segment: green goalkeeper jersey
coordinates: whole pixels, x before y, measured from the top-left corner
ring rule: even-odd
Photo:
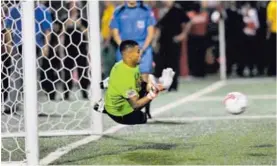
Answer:
[[[107,90],[105,94],[105,108],[108,113],[115,116],[123,116],[128,114],[133,111],[133,107],[129,104],[128,99],[136,95],[139,95],[139,92],[141,88],[141,79],[139,69],[139,67],[133,68],[132,68],[128,66],[122,61],[120,61],[112,68],[109,80],[109,85]]]

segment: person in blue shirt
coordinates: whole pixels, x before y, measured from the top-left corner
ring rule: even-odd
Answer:
[[[125,40],[133,40],[138,43],[141,50],[141,58],[139,66],[140,72],[145,83],[142,87],[144,90],[148,79],[148,74],[152,73],[152,64],[153,60],[152,49],[150,45],[152,41],[154,33],[154,27],[156,23],[153,12],[152,12],[151,8],[146,5],[144,5],[142,1],[126,1],[124,5],[118,7],[115,11],[110,26],[112,30],[113,37],[118,46],[121,42]],[[117,62],[123,59],[119,50],[117,50],[116,57]],[[146,105],[146,112],[148,112],[148,117],[152,118],[149,112],[150,105]]]
[[[38,4],[36,7],[35,12],[35,24],[36,42],[36,46],[40,48],[43,48],[43,54],[44,52],[46,56],[48,51],[48,46],[44,46],[50,39],[50,37],[52,18],[50,11],[42,4]],[[21,13],[20,11],[21,5],[19,4],[12,6],[9,11],[8,15],[5,20],[5,24],[6,28],[11,30],[12,31],[12,35],[13,43],[15,46],[21,46],[22,44],[22,28]]]
[[[13,46],[12,55],[12,64],[14,64],[10,72],[11,73],[9,77],[11,83],[10,86],[10,90],[8,94],[9,96],[9,100],[8,104],[11,109],[9,112],[16,112],[19,107],[15,106],[21,102],[19,102],[23,87],[23,81],[22,74],[23,76],[22,53],[22,43],[25,41],[22,41],[22,15],[21,4],[19,3],[9,7],[9,8],[5,18],[5,28],[12,36],[12,42]],[[40,66],[41,71],[40,72],[40,79],[44,80],[41,84],[43,89],[50,93],[51,89],[47,87],[50,83],[52,87],[54,85],[50,81],[52,80],[47,80],[48,77],[45,75],[54,75],[45,71],[51,66],[49,61],[47,57],[49,48],[47,44],[50,40],[51,35],[50,34],[52,27],[51,28],[52,19],[51,14],[45,6],[41,3],[37,3],[35,10],[35,22],[36,44],[36,52],[38,55],[42,55],[42,63],[38,63]]]

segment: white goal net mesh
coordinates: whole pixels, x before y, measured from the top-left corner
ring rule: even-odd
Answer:
[[[78,135],[91,133],[92,119],[92,115],[90,97],[90,70],[88,50],[88,42],[87,1],[35,1],[36,40],[37,66],[37,85],[38,104],[37,108],[38,114],[38,127],[40,136]],[[2,99],[1,104],[2,108],[1,125],[1,139],[2,151],[1,153],[2,161],[20,161],[25,159],[24,138],[25,134],[24,123],[24,111],[23,84],[23,66],[22,43],[29,41],[21,41],[21,23],[22,15],[21,2],[13,1],[1,1],[2,24],[1,35],[1,95]]]

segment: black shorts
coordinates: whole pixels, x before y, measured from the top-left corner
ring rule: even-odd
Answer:
[[[105,111],[108,116],[116,122],[122,124],[128,125],[143,124],[147,123],[147,118],[146,113],[142,112],[141,109],[135,109],[134,111],[126,115],[122,116],[116,116],[112,115]]]

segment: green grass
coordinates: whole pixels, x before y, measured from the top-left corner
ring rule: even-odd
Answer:
[[[52,164],[77,165],[96,165],[100,164],[125,165],[132,165],[136,164],[145,165],[165,165],[192,164],[238,164],[258,165],[265,164],[276,164],[276,120],[264,120],[257,123],[252,120],[232,120],[228,121],[201,122],[166,126],[151,123],[148,131],[141,128],[147,128],[147,126],[142,126],[132,127],[131,132],[123,131],[111,136],[106,136],[99,141],[91,143],[74,150]],[[161,130],[158,132],[157,128],[161,128],[165,131]]]

